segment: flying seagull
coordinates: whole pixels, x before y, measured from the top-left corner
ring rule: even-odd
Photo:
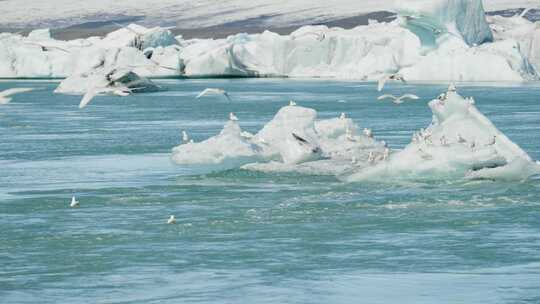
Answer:
[[[12,99],[13,98],[9,97],[15,94],[27,92],[34,90],[34,88],[12,88],[0,92],[0,105],[4,104],[8,104]]]
[[[391,74],[387,75],[384,75],[378,82],[378,88],[377,88],[380,93],[384,87],[386,82],[389,80],[402,81],[400,82],[406,83],[405,79],[399,74]]]
[[[217,88],[207,88],[204,90],[196,96],[197,99],[201,98],[203,96],[212,94],[219,95],[223,95],[230,101],[232,101],[229,95],[225,90]]]
[[[406,94],[400,97],[397,97],[393,95],[387,94],[380,96],[377,99],[381,101],[385,99],[392,99],[392,102],[396,104],[400,104],[404,102],[406,98],[407,99],[411,99],[415,100],[419,99],[419,97],[413,94]]]
[[[133,92],[131,91],[137,88],[130,88],[124,87],[122,88],[93,88],[87,91],[83,96],[83,97],[80,102],[79,107],[81,109],[87,106],[94,97],[99,94],[104,93],[108,93],[114,95],[123,97],[128,96]]]
[[[71,199],[70,207],[74,208],[75,207],[79,207],[79,201],[76,200],[75,196],[72,196],[72,201]]]
[[[167,224],[176,224],[176,219],[174,215],[170,215],[169,219],[167,220]]]

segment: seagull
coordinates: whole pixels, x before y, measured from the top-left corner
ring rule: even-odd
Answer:
[[[169,219],[167,220],[167,224],[176,224],[176,219],[174,215],[170,215]]]
[[[211,94],[218,94],[223,95],[229,100],[227,101],[232,101],[229,95],[225,90],[217,88],[207,88],[204,90],[195,97],[198,99],[203,96]]]
[[[493,136],[491,140],[488,144],[485,145],[487,146],[491,146],[495,145],[496,141],[496,136]]]
[[[129,88],[126,87],[122,88],[93,88],[88,90],[83,96],[83,97],[80,102],[79,107],[81,109],[87,106],[93,98],[97,95],[101,93],[109,93],[113,95],[120,96],[122,97],[129,96],[133,89],[134,88]]]
[[[389,148],[385,148],[383,155],[383,159],[382,157],[383,160],[387,160],[388,157],[390,152]]]
[[[457,136],[457,142],[460,143],[465,143],[468,141],[462,137],[461,134],[458,133]]]
[[[367,161],[369,162],[367,163],[373,163],[375,160],[375,156],[373,152],[371,151],[370,150]]]
[[[229,115],[229,119],[232,121],[237,121],[239,120],[236,115],[232,112],[230,112]]]
[[[189,136],[185,130],[183,130],[182,133],[182,141],[185,143],[189,142],[190,139]]]
[[[476,144],[474,140],[470,143],[470,145],[469,146],[471,150],[474,150],[476,146]]]
[[[12,99],[10,96],[15,94],[27,92],[34,90],[34,88],[12,88],[0,92],[0,105],[4,104],[8,104]]]
[[[296,106],[297,104],[295,101],[291,100],[289,102],[289,106]]]
[[[342,120],[346,119],[346,114],[345,113],[341,113],[340,117],[338,117]]]
[[[394,95],[386,94],[381,96],[380,97],[379,95],[378,100],[381,101],[385,99],[392,99],[392,102],[396,104],[400,104],[404,102],[405,99],[411,99],[415,100],[419,99],[419,97],[413,94],[406,94],[400,97],[395,97]]]
[[[393,80],[400,81],[406,84],[406,82],[404,78],[399,74],[390,74],[388,75],[384,75],[378,82],[378,86],[377,90],[380,92],[384,88],[385,84],[388,80]]]
[[[347,140],[351,141],[355,141],[355,139],[353,135],[351,130],[347,127],[345,131]]]
[[[357,162],[357,160],[355,156],[353,156],[351,160],[351,164],[356,164]]]
[[[443,146],[447,146],[448,144],[448,140],[447,142],[446,135],[445,137],[444,135],[440,137],[440,144]]]
[[[448,88],[448,92],[456,92],[457,90],[457,89],[454,83],[451,83]]]
[[[525,18],[526,14],[531,10],[533,9],[531,8],[526,8],[519,16],[519,17],[524,18]]]
[[[368,137],[371,138],[373,137],[373,133],[371,129],[367,128],[364,128],[363,130],[363,134]]]
[[[75,196],[72,196],[72,201],[71,199],[70,207],[75,208],[75,207],[79,207],[79,201],[76,200]]]

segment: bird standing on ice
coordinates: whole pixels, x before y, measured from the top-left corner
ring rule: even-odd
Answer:
[[[458,133],[457,136],[457,142],[460,143],[464,143],[468,142],[461,136],[462,135]]]
[[[75,208],[75,207],[79,207],[79,201],[76,200],[75,196],[72,196],[72,201],[71,199],[70,207]]]
[[[342,120],[346,119],[346,114],[345,113],[341,113],[339,118]]]
[[[419,100],[419,97],[413,94],[406,94],[402,96],[398,97],[389,94],[385,94],[385,95],[380,96],[379,95],[378,100],[381,101],[385,99],[392,99],[392,102],[396,104],[400,104],[404,103],[405,99]]]
[[[384,75],[378,82],[378,88],[377,88],[379,92],[384,88],[385,84],[388,80],[391,80],[400,81],[406,84],[406,82],[402,75],[398,74],[390,74],[388,75]]]
[[[217,95],[221,95],[225,96],[228,100],[228,101],[232,101],[229,95],[225,90],[217,88],[207,88],[204,90],[195,97],[198,99],[206,95],[210,95],[212,94]]]
[[[230,112],[229,115],[229,120],[233,121],[237,121],[239,120],[236,115],[232,112]]]
[[[296,106],[297,104],[295,101],[291,100],[289,102],[289,106]]]
[[[4,104],[8,104],[12,99],[13,98],[9,97],[15,94],[27,92],[34,90],[34,88],[12,88],[0,92],[0,105]]]
[[[185,130],[183,130],[182,133],[182,141],[185,143],[189,142],[190,139],[189,136]]]
[[[495,145],[496,141],[496,136],[493,136],[489,143],[486,144],[486,146],[491,146]]]
[[[170,215],[169,219],[167,220],[167,224],[176,224],[176,219],[174,215]]]
[[[368,137],[371,138],[373,137],[373,133],[371,129],[367,128],[364,128],[363,130],[363,134]]]

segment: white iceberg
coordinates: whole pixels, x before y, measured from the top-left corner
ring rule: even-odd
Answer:
[[[402,19],[404,25],[419,36],[425,45],[432,46],[440,36],[447,34],[454,35],[462,38],[464,42],[471,46],[493,41],[493,36],[486,20],[482,0],[414,0],[402,1],[398,0],[396,3],[396,9],[400,16],[406,17]]]
[[[494,179],[523,180],[540,173],[537,164],[518,146],[510,140],[501,132],[483,115],[477,109],[472,98],[463,98],[453,88],[428,104],[433,113],[433,122],[426,130],[422,130],[415,134],[411,143],[401,151],[392,155],[389,160],[358,171],[347,176],[345,180],[350,181],[400,179]]]

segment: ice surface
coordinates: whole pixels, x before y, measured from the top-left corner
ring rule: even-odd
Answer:
[[[493,40],[480,1],[448,0],[431,1],[411,1],[411,5],[398,4],[403,15],[395,21],[388,23],[373,22],[352,29],[332,28],[325,26],[304,26],[288,35],[281,35],[267,31],[257,34],[236,34],[223,39],[184,39],[180,36],[175,37],[165,28],[148,28],[133,24],[110,33],[103,38],[95,37],[70,41],[51,40],[49,30],[35,30],[27,38],[14,34],[0,34],[0,77],[78,77],[85,74],[99,73],[99,69],[130,69],[138,75],[146,77],[169,77],[173,76],[194,77],[224,76],[261,77],[330,77],[366,80],[378,80],[388,74],[398,73],[408,81],[524,81],[537,79],[540,62],[540,31],[537,25],[519,17],[511,18],[490,17],[495,43],[481,43]]]
[[[415,133],[412,141],[401,151],[390,151],[385,144],[363,133],[359,134],[357,124],[344,116],[337,118],[318,120],[314,109],[297,106],[287,106],[280,109],[273,119],[254,135],[243,133],[236,121],[228,121],[221,134],[199,143],[185,143],[173,149],[172,159],[179,164],[214,166],[215,170],[225,168],[241,168],[248,170],[267,172],[287,172],[320,175],[334,175],[345,181],[354,182],[367,180],[384,181],[407,180],[445,180],[466,179],[523,180],[540,173],[540,166],[529,157],[527,153],[510,140],[493,125],[490,120],[478,111],[472,98],[462,98],[452,85],[448,91],[429,103],[433,116],[433,121],[428,127]]]
[[[434,41],[441,35],[449,34],[461,37],[467,45],[479,45],[485,42],[491,42],[493,38],[491,31],[485,19],[485,12],[483,7],[482,0],[409,0],[407,1],[396,1],[396,8],[399,14],[406,17],[402,19],[404,25],[412,30],[426,41]]]

